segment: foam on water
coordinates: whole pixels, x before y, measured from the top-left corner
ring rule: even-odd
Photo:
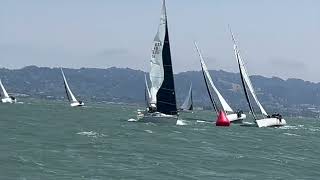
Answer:
[[[188,124],[188,121],[180,119],[178,119],[176,123],[176,125],[183,126]]]
[[[122,108],[118,105],[101,105],[97,107],[93,106],[85,109],[70,108],[64,103],[36,103],[26,106],[0,106],[1,117],[0,126],[0,161],[0,179],[18,179],[24,177],[28,179],[137,179],[171,180],[192,179],[202,180],[213,179],[244,179],[248,180],[265,179],[319,179],[320,159],[319,155],[320,143],[320,130],[319,119],[306,119],[287,118],[288,126],[277,128],[242,127],[235,123],[229,128],[217,128],[212,121],[212,115],[203,111],[192,114],[181,114],[180,118],[187,120],[186,126],[178,126],[170,124],[136,123],[126,122],[131,117],[135,117],[135,107]],[[197,124],[196,120],[205,120]]]
[[[79,132],[76,134],[85,136],[90,137],[103,137],[107,135],[96,133],[98,132],[90,131],[82,131],[84,132]]]
[[[289,136],[302,136],[300,135],[299,135],[291,133],[282,133]]]
[[[137,122],[137,120],[132,118],[131,118],[126,121],[130,122]]]
[[[148,130],[143,130],[146,132],[152,134],[153,132],[154,131]]]

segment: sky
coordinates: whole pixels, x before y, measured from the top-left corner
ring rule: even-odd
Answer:
[[[233,51],[233,47],[228,27],[230,25],[236,37],[242,57],[246,63],[249,74],[262,75],[267,77],[298,78],[315,82],[320,82],[320,60],[319,56],[320,28],[320,1],[315,0],[167,0],[167,9],[172,58],[174,73],[186,71],[200,70],[200,63],[192,42],[197,41],[209,69],[216,70],[224,70],[232,72],[238,72],[236,60]],[[149,71],[152,44],[159,22],[162,0],[19,0],[0,0],[0,67],[15,69],[30,65],[57,67],[61,66],[70,68],[91,67],[99,68],[118,67],[126,67]]]

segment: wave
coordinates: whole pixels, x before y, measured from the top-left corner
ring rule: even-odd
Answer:
[[[143,130],[146,132],[152,134],[153,132],[154,131],[148,130]]]
[[[301,136],[301,135],[290,133],[282,133],[289,136]]]
[[[92,131],[82,131],[84,132],[79,132],[76,134],[85,136],[90,137],[96,137],[94,138],[99,137],[103,137],[107,135],[105,135],[101,133],[102,134]]]

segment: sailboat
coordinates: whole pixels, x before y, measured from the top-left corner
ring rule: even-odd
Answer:
[[[207,89],[211,102],[215,111],[216,111],[217,115],[219,114],[219,110],[218,105],[214,99],[211,93],[209,86],[213,89],[222,107],[223,111],[227,114],[227,118],[230,122],[235,123],[241,123],[244,118],[245,120],[246,116],[242,111],[234,112],[232,108],[229,105],[221,94],[218,90],[214,84],[212,79],[210,75],[207,67],[205,63],[202,55],[198,46],[196,42],[194,42],[195,46],[195,47],[200,58],[200,61],[203,75]],[[209,80],[209,84],[208,82]]]
[[[150,106],[150,102],[151,96],[148,83],[147,81],[147,77],[145,73],[145,103],[147,110]]]
[[[0,80],[0,84],[2,91],[3,98],[1,100],[2,103],[16,103],[17,100],[16,99],[14,96],[9,96],[9,95],[4,87],[1,78]]]
[[[248,104],[252,115],[258,127],[263,127],[282,126],[286,124],[285,118],[284,120],[280,114],[278,114],[268,115],[267,113],[261,104],[257,97],[254,89],[248,74],[244,63],[240,55],[238,47],[234,36],[230,28],[230,34],[231,32],[232,39],[234,46],[234,51],[237,61],[239,68],[242,84],[246,98]],[[258,119],[256,114],[251,103],[250,98],[248,93],[250,93],[253,98],[255,103],[256,103],[260,110],[263,117],[262,119]]]
[[[157,33],[154,39],[152,52],[151,59],[151,69],[149,74],[151,83],[150,92],[150,99],[149,104],[147,110],[141,115],[138,114],[138,121],[145,122],[167,122],[176,124],[178,117],[175,92],[173,72],[172,67],[170,46],[169,39],[167,19],[166,8],[165,0],[163,0],[160,22]]]
[[[65,76],[62,68],[59,69],[61,69],[62,77],[63,75],[64,84],[66,95],[70,103],[70,106],[73,107],[84,106],[84,102],[80,101],[77,100],[71,90],[69,86]]]
[[[179,109],[181,111],[186,111],[186,112],[194,110],[193,109],[193,104],[192,89],[192,85],[191,83],[188,94],[184,102]]]

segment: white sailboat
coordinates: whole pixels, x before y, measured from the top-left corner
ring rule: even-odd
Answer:
[[[70,103],[70,105],[71,107],[84,106],[84,102],[80,101],[77,100],[69,87],[68,83],[65,76],[62,67],[61,69],[60,67],[61,71],[63,77],[65,90],[66,91],[66,95]]]
[[[0,84],[2,91],[3,98],[1,100],[2,103],[16,103],[16,98],[12,96],[9,96],[9,95],[4,87],[1,78],[0,80]]]
[[[151,62],[150,79],[151,83],[150,92],[150,97],[148,110],[143,113],[138,113],[138,121],[147,122],[167,122],[176,124],[178,116],[176,102],[173,73],[171,59],[170,44],[169,39],[167,19],[166,8],[165,0],[163,0],[160,22],[157,33],[154,39],[151,59],[150,64]]]
[[[234,46],[234,50],[235,54],[238,64],[242,82],[242,84],[247,101],[252,115],[258,127],[267,127],[278,126],[282,126],[286,124],[286,122],[282,117],[282,116],[278,114],[268,115],[267,113],[261,104],[257,97],[254,89],[246,69],[243,61],[240,55],[238,47],[231,29],[230,30]],[[255,102],[256,103],[260,110],[264,118],[258,120],[254,110],[252,105],[251,104],[250,99],[248,93],[248,89]]]
[[[194,42],[195,46],[195,47],[200,58],[200,61],[204,78],[209,96],[215,111],[216,111],[217,115],[219,112],[219,108],[218,110],[217,104],[211,94],[207,80],[209,81],[210,86],[214,91],[217,96],[220,103],[224,112],[226,112],[228,120],[231,122],[236,123],[242,122],[242,120],[246,118],[246,116],[242,111],[234,112],[232,108],[229,105],[221,94],[218,90],[214,84],[210,74],[209,73],[208,69],[205,63],[202,55],[198,46],[196,42]]]
[[[151,96],[148,83],[147,81],[147,77],[145,73],[145,98],[146,108],[149,108],[150,106],[150,102]]]
[[[192,89],[192,85],[191,83],[190,88],[188,94],[184,102],[179,109],[181,111],[183,111],[188,112],[193,110],[193,104]]]

